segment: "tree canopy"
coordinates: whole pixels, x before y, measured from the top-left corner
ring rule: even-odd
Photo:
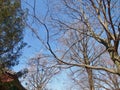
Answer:
[[[120,0],[44,0],[44,3],[46,3],[46,6],[41,6],[41,10],[38,3],[41,3],[38,1],[33,1],[32,5],[29,3],[26,4],[31,8],[31,11],[29,15],[33,18],[33,23],[28,22],[28,24],[27,25],[36,36],[36,37],[44,47],[45,49],[46,50],[40,53],[49,53],[49,56],[53,57],[55,61],[56,64],[57,62],[56,68],[58,65],[62,68],[66,68],[70,70],[72,74],[71,76],[73,81],[77,83],[78,86],[80,86],[80,90],[96,90],[94,89],[116,90],[120,88],[119,84],[120,78],[119,80],[120,72],[120,13],[119,15],[120,10],[119,8]],[[44,12],[41,12],[43,8]],[[38,26],[39,28],[35,27],[33,26]],[[45,31],[45,34],[43,34],[43,31]]]
[[[27,7],[29,11],[28,16],[27,28],[29,29],[29,33],[35,34],[34,40],[37,39],[37,40],[34,44],[34,41],[31,42],[31,48],[35,46],[34,51],[36,47],[38,50],[42,49],[37,56],[33,57],[29,64],[27,77],[25,81],[25,83],[27,79],[26,87],[29,89],[33,89],[37,90],[39,89],[43,90],[49,87],[49,83],[46,84],[46,81],[52,80],[51,75],[55,74],[51,72],[56,68],[61,71],[64,71],[64,69],[69,70],[68,73],[71,74],[67,76],[74,82],[72,87],[68,82],[70,90],[101,90],[99,89],[106,90],[119,90],[120,88],[120,31],[120,0],[32,0],[31,2],[24,0],[25,7]],[[32,38],[29,36],[30,40]],[[49,74],[49,69],[51,70]],[[52,64],[52,71],[51,69]]]

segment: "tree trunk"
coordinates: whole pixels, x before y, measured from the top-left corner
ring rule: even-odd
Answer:
[[[90,69],[86,68],[87,74],[88,74],[88,78],[89,86],[90,90],[96,90],[94,88],[94,84],[92,72],[92,69]]]

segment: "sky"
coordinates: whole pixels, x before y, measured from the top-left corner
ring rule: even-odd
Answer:
[[[24,48],[23,52],[23,56],[20,59],[20,64],[14,68],[17,71],[22,70],[20,69],[26,68],[27,64],[26,64],[28,60],[32,57],[33,57],[37,54],[41,52],[44,52],[44,50],[43,46],[37,38],[36,40],[36,37],[27,26],[25,29],[25,35],[24,40],[28,45]],[[72,86],[73,83],[72,83],[68,77],[68,75],[69,71],[67,70],[62,71],[59,75],[57,75],[53,78],[52,79],[48,85],[48,87],[52,89],[53,90],[66,90],[70,87],[68,86]],[[48,0],[37,0],[35,1],[37,2],[35,6],[36,6],[36,15],[39,16],[40,19],[44,19],[45,13],[46,15],[47,9],[46,2],[44,2]],[[27,21],[31,26],[37,30],[39,30],[39,32],[38,32],[40,36],[44,41],[46,37],[46,32],[44,32],[44,26],[43,28],[40,24],[36,23],[36,22],[32,17],[28,17],[30,16],[28,15]],[[34,7],[34,3],[33,3],[35,0],[22,0],[22,5],[23,9],[28,10],[28,14],[32,14],[33,14],[33,8],[31,8],[31,6]],[[51,46],[53,47],[56,45]],[[66,17],[67,16],[63,17],[66,18]],[[75,88],[72,89],[75,90]],[[25,3],[26,2],[28,3]]]
[[[19,59],[20,63],[19,61],[19,65],[15,66],[13,69],[17,72],[25,68],[26,68],[27,64],[26,64],[31,57],[33,57],[40,52],[42,52],[43,48],[43,47],[38,39],[36,39],[36,37],[31,31],[28,27],[25,27],[24,41],[28,44],[23,50],[23,54]],[[48,85],[49,88],[53,90],[67,90],[67,85],[70,85],[71,83],[68,77],[67,76],[68,71],[66,70],[62,71],[59,75],[57,75],[53,78],[52,79]],[[44,16],[46,11],[46,9],[45,2],[41,0],[35,0],[37,1],[38,1],[36,5],[36,13],[39,14],[39,13]],[[39,26],[37,26],[37,25],[32,22],[34,22],[33,18],[29,17],[27,19],[27,23],[28,21],[31,25],[32,26],[37,29],[39,30],[39,35],[40,33],[41,38],[46,38],[44,37],[46,33],[42,31],[44,30],[42,30],[43,28]],[[30,9],[29,10],[28,12],[33,14],[32,9],[30,6],[25,3],[25,2],[29,3],[31,6],[35,5],[33,3],[34,0],[22,0],[22,8],[26,10]],[[24,83],[23,85],[25,85]]]

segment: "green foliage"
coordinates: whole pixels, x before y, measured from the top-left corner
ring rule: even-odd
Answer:
[[[21,54],[21,50],[25,45],[25,43],[23,41],[23,37],[24,23],[25,21],[23,15],[24,17],[24,13],[20,6],[21,6],[21,2],[20,4],[19,0],[0,0],[0,66],[1,66],[0,68],[9,67],[10,69],[10,67],[15,65],[18,64],[18,58]]]

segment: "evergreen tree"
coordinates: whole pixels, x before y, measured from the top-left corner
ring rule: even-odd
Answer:
[[[21,52],[22,48],[26,45],[25,44],[23,41],[23,38],[24,34],[23,36],[24,25],[25,27],[24,22],[25,22],[24,17],[24,13],[22,9],[21,8],[21,4],[20,0],[0,0],[0,69],[6,68],[4,67],[11,68],[13,66],[18,64],[18,59],[21,54]]]

